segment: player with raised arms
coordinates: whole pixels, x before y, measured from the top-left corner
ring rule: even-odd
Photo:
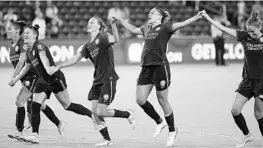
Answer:
[[[130,24],[126,21],[120,18],[116,18],[120,21],[123,26],[131,32],[139,35],[143,35],[145,42],[141,58],[142,66],[141,72],[137,81],[136,99],[139,106],[143,109],[145,113],[149,116],[155,121],[157,125],[156,130],[153,137],[157,137],[161,132],[164,127],[168,124],[169,132],[167,141],[166,146],[171,146],[174,144],[175,140],[178,130],[174,124],[174,117],[173,110],[168,100],[168,87],[170,86],[170,82],[171,76],[169,63],[166,56],[167,50],[167,44],[171,37],[174,32],[193,23],[202,17],[199,12],[197,15],[182,22],[171,23],[169,20],[170,16],[168,12],[160,8],[156,7],[149,12],[148,17],[148,21],[147,25],[138,28]],[[156,89],[156,93],[159,103],[164,111],[166,123],[158,114],[153,107],[149,101],[147,101],[149,95],[154,85]]]
[[[119,41],[118,31],[116,25],[115,21],[111,22],[113,32],[113,36],[105,31],[106,26],[100,18],[95,16],[90,19],[87,26],[90,37],[87,42],[83,47],[80,53],[78,53],[72,58],[59,65],[52,70],[56,71],[60,69],[71,66],[75,64],[83,58],[90,59],[93,64],[95,69],[94,74],[94,79],[93,84],[89,93],[88,98],[92,103],[92,111],[97,123],[99,126],[99,130],[102,135],[104,140],[100,143],[99,143],[94,146],[105,146],[113,144],[109,135],[108,130],[103,117],[109,117],[124,118],[128,119],[129,123],[133,125],[133,128],[135,128],[136,124],[132,110],[124,111],[113,109],[109,109],[108,107],[113,101],[115,97],[117,81],[119,78],[115,70],[114,61],[114,57],[112,45],[113,44]]]
[[[241,148],[248,142],[252,141],[254,138],[248,128],[244,117],[241,112],[244,105],[253,97],[255,98],[254,109],[254,115],[258,122],[259,128],[263,137],[263,35],[261,31],[262,26],[262,22],[258,17],[258,13],[254,11],[251,14],[250,18],[246,22],[246,31],[242,31],[226,27],[216,22],[204,11],[201,15],[205,18],[216,27],[220,30],[232,36],[238,40],[236,41],[240,41],[243,47],[245,54],[244,60],[243,71],[242,75],[243,79],[240,83],[236,91],[236,95],[234,101],[231,112],[235,122],[244,135],[244,137],[237,145],[236,143],[236,148]]]

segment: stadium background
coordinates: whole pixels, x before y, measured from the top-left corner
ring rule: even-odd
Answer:
[[[202,10],[205,9],[211,16],[222,13],[222,5],[226,6],[228,19],[231,23],[231,27],[237,28],[237,1],[199,1],[199,5],[198,9],[195,9],[195,5],[196,1],[186,1],[184,5],[183,5],[182,1],[52,1],[54,5],[58,8],[58,17],[63,21],[63,25],[59,27],[58,38],[48,38],[43,41],[48,44],[56,62],[61,62],[73,56],[85,42],[85,38],[87,37],[86,27],[89,18],[95,15],[101,17],[107,24],[107,15],[109,9],[117,5],[120,7],[127,7],[130,11],[130,23],[138,27],[144,24],[147,19],[147,15],[151,8],[156,7],[160,7],[166,10],[170,13],[172,22],[182,21],[197,14],[198,10]],[[169,42],[167,55],[170,63],[193,63],[212,62],[215,57],[215,50],[214,45],[210,36],[210,25],[205,19],[200,19],[195,23],[178,31],[175,34]],[[120,42],[114,45],[115,52],[115,58],[116,64],[123,64],[140,63],[140,56],[143,44],[142,39],[132,35],[128,37],[122,37],[122,35],[125,31],[124,27],[118,24],[119,31],[121,38]],[[27,5],[25,1],[0,1],[0,8],[5,15],[10,7],[14,9],[14,13],[18,16],[18,20],[27,20],[28,23],[32,22],[34,18],[32,5]],[[232,38],[226,35],[225,34],[226,40],[225,47],[226,51],[224,58],[229,61],[242,61],[244,55],[242,47]],[[0,45],[0,66],[9,66],[8,49],[9,41],[1,38]],[[246,7],[246,14],[249,14],[254,3],[253,1],[245,1]],[[40,1],[40,8],[43,13],[47,7],[46,1]],[[246,19],[249,15],[245,15]]]

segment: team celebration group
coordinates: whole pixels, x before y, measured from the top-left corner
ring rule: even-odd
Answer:
[[[113,17],[111,21],[112,34],[107,32],[107,27],[100,17],[94,16],[88,20],[87,29],[89,33],[87,41],[80,52],[70,59],[58,65],[55,64],[48,47],[38,39],[39,33],[39,25],[31,26],[22,21],[13,21],[8,28],[7,33],[7,37],[12,40],[9,53],[11,62],[15,68],[9,83],[11,87],[21,80],[22,86],[16,100],[17,111],[16,114],[16,128],[15,132],[8,134],[8,137],[35,144],[40,144],[39,128],[40,124],[40,111],[42,111],[47,117],[57,128],[60,135],[63,136],[63,130],[65,126],[65,122],[59,119],[45,101],[50,98],[52,92],[65,110],[73,112],[77,114],[89,117],[94,123],[95,129],[99,131],[103,138],[102,142],[96,144],[95,146],[108,146],[113,144],[107,128],[104,118],[109,117],[127,119],[134,130],[137,126],[133,110],[129,109],[124,111],[116,109],[109,109],[108,107],[113,101],[115,97],[117,81],[120,78],[115,70],[114,61],[114,50],[111,45],[119,41],[119,36],[116,22],[121,23],[126,29],[132,33],[144,36],[145,43],[141,57],[141,70],[137,80],[136,91],[136,102],[142,109],[157,125],[153,137],[157,137],[165,127],[168,127],[168,138],[165,146],[170,147],[174,145],[178,131],[178,129],[175,125],[173,110],[168,100],[168,91],[171,81],[171,74],[168,60],[166,56],[167,44],[174,32],[191,24],[200,19],[205,19],[220,30],[234,37],[242,44],[245,54],[243,70],[242,76],[243,78],[236,90],[236,94],[231,112],[234,120],[239,129],[243,132],[244,136],[239,143],[236,144],[236,148],[240,148],[244,147],[246,143],[252,141],[254,138],[248,128],[244,117],[241,112],[244,105],[248,101],[253,97],[255,100],[254,113],[259,125],[260,132],[263,136],[263,35],[261,32],[262,23],[258,16],[258,12],[252,12],[250,17],[246,22],[246,30],[242,31],[226,27],[211,19],[204,9],[194,16],[182,22],[171,22],[169,12],[157,7],[149,11],[147,24],[138,28],[130,24],[121,18]],[[72,66],[83,58],[88,59],[93,63],[95,69],[94,74],[93,83],[88,96],[88,100],[91,101],[91,110],[80,104],[74,103],[70,99],[67,87],[66,79],[61,69]],[[157,99],[164,113],[164,117],[161,117],[147,99],[155,85]],[[23,135],[24,128],[32,128],[32,134],[28,136]],[[26,110],[30,124],[29,127],[24,127],[24,123]]]

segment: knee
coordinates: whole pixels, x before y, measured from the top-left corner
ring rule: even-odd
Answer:
[[[167,98],[166,98],[161,95],[157,95],[158,101],[161,106],[167,105],[169,103]]]
[[[106,113],[105,112],[104,110],[98,109],[95,111],[95,114],[99,116],[104,117]]]
[[[47,109],[46,108],[46,104],[42,104],[40,109],[43,110]]]
[[[257,111],[258,110],[254,111],[254,115],[256,119],[260,119],[263,118],[263,112]]]
[[[234,116],[236,116],[240,114],[241,112],[241,110],[237,108],[233,107],[231,110],[231,114]]]
[[[136,101],[139,106],[141,106],[145,104],[146,102],[146,100],[138,98],[137,97]]]
[[[72,102],[68,103],[63,103],[61,104],[65,110],[68,110],[69,106],[70,108],[71,103]]]
[[[24,107],[24,103],[21,101],[22,99],[18,97],[16,101],[15,102],[16,106],[19,107]]]

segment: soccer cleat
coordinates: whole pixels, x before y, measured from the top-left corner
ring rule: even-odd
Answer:
[[[39,144],[40,141],[39,136],[37,133],[33,133],[31,134],[33,135],[29,136],[22,137],[22,140],[29,143],[35,144]]]
[[[64,129],[66,125],[66,122],[64,121],[60,121],[60,123],[57,128],[58,130],[58,132],[62,138],[64,135]]]
[[[253,135],[249,133],[248,135],[245,135],[243,139],[237,144],[236,144],[235,148],[243,148],[245,144],[254,140],[254,136]]]
[[[14,139],[21,140],[22,134],[23,136],[22,132],[17,131],[17,132],[11,134],[7,134],[7,135],[9,138]]]
[[[128,122],[132,125],[132,129],[136,129],[137,125],[134,115],[134,112],[132,110],[128,110],[128,111],[130,114],[130,116],[128,118]]]
[[[163,129],[167,126],[167,123],[164,121],[161,122],[163,123],[158,124],[156,128],[155,132],[153,136],[155,139],[158,135],[159,137],[159,135]]]
[[[103,141],[95,145],[95,147],[105,146],[109,146],[114,144],[112,143],[114,142],[107,140],[104,139]]]
[[[178,128],[176,128],[174,132],[169,132],[168,137],[168,139],[166,145],[168,147],[173,146],[173,145],[175,142],[176,137],[178,133]]]

